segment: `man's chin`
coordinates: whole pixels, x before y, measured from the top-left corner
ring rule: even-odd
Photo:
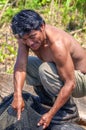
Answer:
[[[38,51],[40,47],[35,47],[37,48],[31,48],[32,51]]]
[[[40,49],[40,45],[35,46],[31,47],[31,50],[36,51]]]

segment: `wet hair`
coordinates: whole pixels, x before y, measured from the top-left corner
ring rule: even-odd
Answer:
[[[11,27],[14,35],[16,34],[20,37],[21,37],[25,34],[29,33],[33,30],[39,30],[42,25],[46,23],[45,22],[41,16],[36,12],[33,10],[29,10],[25,9],[27,10],[23,10],[16,14],[13,18],[11,23]]]

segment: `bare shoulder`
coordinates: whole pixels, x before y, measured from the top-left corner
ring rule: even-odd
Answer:
[[[73,63],[76,70],[82,70],[80,71],[86,73],[86,50],[82,48],[82,47],[78,41],[72,36],[66,32],[57,28],[49,26],[46,28],[48,28],[47,30],[47,34],[50,42],[49,43],[50,48],[52,52],[52,54],[54,58],[55,64],[57,61],[57,65],[59,62],[62,66],[63,65],[66,63],[67,59],[68,57],[70,62],[67,62],[72,64]]]
[[[71,52],[73,49],[76,44],[77,46],[78,41],[70,34],[63,30],[55,27],[53,26],[47,25],[46,28],[47,35],[49,39],[51,46],[53,44],[57,44],[59,48],[61,44],[61,48],[63,46],[64,48],[64,46]]]

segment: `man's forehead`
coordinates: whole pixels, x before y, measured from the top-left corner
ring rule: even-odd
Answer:
[[[33,30],[29,33],[26,33],[23,37],[31,36],[36,34],[37,32],[37,30]]]
[[[24,34],[23,36],[18,35],[20,34],[15,34],[15,36],[14,34],[15,38],[17,38],[17,39],[29,36],[29,33],[26,33],[28,34]]]
[[[27,35],[33,35],[31,34],[37,33],[38,30],[33,30]]]
[[[13,35],[18,39],[21,38],[23,38],[34,35],[37,33],[37,30],[32,30],[32,31],[23,35],[22,37],[18,34]]]

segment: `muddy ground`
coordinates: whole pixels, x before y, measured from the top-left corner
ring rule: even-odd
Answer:
[[[2,73],[0,73],[0,103],[2,101],[4,97],[8,96],[9,94],[13,93],[14,89],[13,88],[13,75]],[[76,98],[76,100],[74,97],[74,100],[77,105],[79,113],[81,119],[80,123],[82,124],[80,125],[84,125],[83,126],[86,130],[86,97],[82,98],[78,98],[80,99]],[[34,89],[33,91],[33,86],[28,86],[30,85],[25,84],[23,89],[26,91],[31,92],[29,93],[35,94]]]

